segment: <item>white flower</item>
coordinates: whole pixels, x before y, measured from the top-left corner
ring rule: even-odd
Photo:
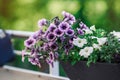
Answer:
[[[91,30],[96,31],[95,25],[94,25],[90,27]]]
[[[73,43],[75,46],[82,47],[85,45],[83,44],[87,44],[87,40],[86,39],[76,38],[77,39],[73,39]]]
[[[98,43],[100,46],[104,44],[105,44],[105,43],[107,40],[108,39],[104,37],[102,38],[97,38]]]
[[[97,39],[99,37],[91,36],[92,39]]]
[[[89,56],[93,51],[93,47],[84,47],[86,48],[82,49],[81,50],[79,53],[80,56],[84,56],[86,58],[90,57]]]
[[[93,47],[93,48],[101,50],[101,48],[99,44],[95,44],[94,42]]]
[[[84,29],[86,35],[87,34],[92,34],[93,33],[92,30],[88,29]]]
[[[116,38],[120,39],[120,32],[119,32],[114,31],[110,33],[113,34]]]

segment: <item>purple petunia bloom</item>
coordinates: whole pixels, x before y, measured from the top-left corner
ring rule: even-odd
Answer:
[[[58,59],[59,55],[58,51],[57,53],[56,51],[54,54],[55,59]]]
[[[46,34],[41,30],[37,31],[32,35],[32,36],[36,41],[41,39],[44,34]]]
[[[49,32],[54,32],[55,28],[56,30],[56,25],[52,24],[51,23],[48,29]]]
[[[60,37],[63,36],[64,32],[58,28],[56,30],[55,28],[54,34],[55,32],[56,36]]]
[[[61,22],[58,27],[59,27],[60,30],[64,31],[64,32],[70,28],[70,25],[66,22]]]
[[[35,45],[36,41],[34,38],[31,37],[29,38],[28,39],[24,41],[24,45],[29,48],[30,48]]]
[[[47,30],[43,35],[42,37],[45,38],[48,36],[48,33],[51,33]]]
[[[31,48],[31,52],[30,55],[34,55],[35,52],[36,54],[34,47],[32,50]]]
[[[46,35],[48,41],[54,41],[56,39],[56,35],[53,33],[48,33],[47,37]]]
[[[84,35],[84,31],[81,29],[77,28],[78,32],[78,34],[83,35]]]
[[[75,21],[75,17],[71,15],[67,18],[65,19],[69,22],[68,23],[72,25]]]
[[[63,10],[62,14],[64,17],[65,18],[69,17],[70,14],[68,12],[64,11]]]
[[[55,17],[54,22],[54,23],[57,27],[60,23],[59,17]]]
[[[83,29],[88,29],[88,27],[82,22],[80,23],[79,24],[80,28]]]
[[[67,34],[65,35],[72,36],[74,35],[74,30],[70,29],[68,29],[65,33]]]
[[[53,65],[54,59],[54,54],[55,53],[51,52],[50,51],[49,56],[46,60],[47,63],[49,64],[53,67],[54,67],[54,63]]]
[[[55,43],[51,43],[49,44],[50,48],[54,51],[57,51],[58,49],[58,45]]]
[[[54,61],[54,54],[55,53],[51,52],[49,54],[49,59],[52,61]]]
[[[53,67],[54,67],[53,61],[48,58],[46,60],[47,63]]]
[[[65,49],[69,49],[73,48],[73,44],[69,43],[70,44],[65,45]]]
[[[38,25],[40,28],[41,30],[43,25],[44,26],[47,25],[47,20],[46,19],[42,19],[38,21]]]
[[[65,36],[61,36],[63,37],[60,37],[61,42],[64,42],[65,40]]]
[[[69,50],[73,48],[73,44],[69,43],[70,44],[65,45],[65,52],[67,56],[69,52]]]
[[[46,46],[45,44],[43,48],[44,50],[45,51],[49,50],[49,47],[47,43]]]
[[[64,21],[69,23],[71,25],[76,21],[75,17],[71,14],[67,12],[63,11],[62,14],[64,17]]]
[[[49,45],[47,42],[45,42],[41,44],[38,48],[39,52],[37,53],[44,52],[50,50]]]
[[[37,65],[37,66],[41,67],[41,65],[38,58],[34,57],[30,57],[29,59],[28,57],[28,61],[32,63],[33,65]]]

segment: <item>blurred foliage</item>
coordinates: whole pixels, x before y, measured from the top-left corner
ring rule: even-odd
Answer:
[[[49,1],[51,0],[1,0],[0,3],[1,7],[0,5],[0,22],[1,28],[6,29],[23,30],[30,31],[34,31],[38,29],[37,25],[37,21],[42,18],[45,18],[50,19],[58,15],[60,15],[63,10],[66,10],[70,12],[75,13],[79,10],[79,1],[74,1],[72,2],[68,0],[67,1],[61,0],[57,1],[53,0]],[[68,6],[69,3],[69,8]]]
[[[23,50],[24,48],[24,40],[26,39],[14,38],[12,40],[13,46],[15,50]]]
[[[56,16],[60,16],[61,18],[61,12],[64,10],[69,12],[73,14],[78,18],[79,18],[83,21],[89,25],[95,24],[97,27],[98,28],[103,28],[109,31],[114,30],[120,30],[119,26],[120,24],[120,4],[119,6],[120,0],[0,0],[0,28],[5,29],[23,30],[30,31],[34,31],[38,29],[37,25],[37,21],[42,18],[45,18],[50,19]]]
[[[120,0],[113,0],[115,1],[111,0],[88,0],[90,1],[86,0],[80,0],[82,4],[80,5],[82,6],[80,10],[78,11],[76,15],[85,23],[89,25],[89,26],[95,24],[97,28],[102,28],[108,31],[112,31],[115,30],[120,31],[119,25],[120,27],[120,21],[119,23],[120,19],[120,4],[119,6]]]

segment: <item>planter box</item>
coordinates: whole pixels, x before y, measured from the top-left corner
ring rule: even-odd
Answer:
[[[86,61],[81,61],[76,64],[72,66],[69,62],[65,62],[61,61],[60,62],[64,69],[68,77],[72,80],[120,80],[120,64],[106,63],[101,63],[91,64],[90,67],[86,66]]]

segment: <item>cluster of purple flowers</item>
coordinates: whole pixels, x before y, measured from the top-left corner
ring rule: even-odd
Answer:
[[[77,28],[78,32],[78,34],[83,35],[84,35],[85,32],[83,31],[89,28],[82,22],[80,23],[79,24],[80,28]]]
[[[53,20],[53,22],[49,23],[50,21],[45,20],[47,19],[42,19],[38,21],[38,24],[40,28],[40,30],[36,32],[31,36],[30,37],[29,39],[25,40],[24,44],[26,48],[25,49],[22,54],[23,54],[23,60],[25,56],[25,54],[24,56],[25,52],[29,51],[31,53],[29,54],[28,55],[28,60],[34,65],[38,65],[39,67],[41,66],[40,61],[40,60],[44,59],[47,63],[53,66],[53,64],[54,60],[58,58],[60,54],[65,53],[63,54],[68,55],[70,50],[73,48],[73,42],[72,44],[73,38],[76,38],[76,34],[74,30],[73,31],[72,26],[76,21],[75,17],[71,14],[67,12],[63,11],[62,13],[64,18],[63,19],[61,22],[58,18],[58,17]],[[84,28],[87,28],[84,24],[80,23],[80,27],[81,26],[78,30],[77,34],[80,33],[78,34],[82,34],[85,33],[81,30]],[[48,27],[46,31],[43,31],[44,26],[47,26]]]

